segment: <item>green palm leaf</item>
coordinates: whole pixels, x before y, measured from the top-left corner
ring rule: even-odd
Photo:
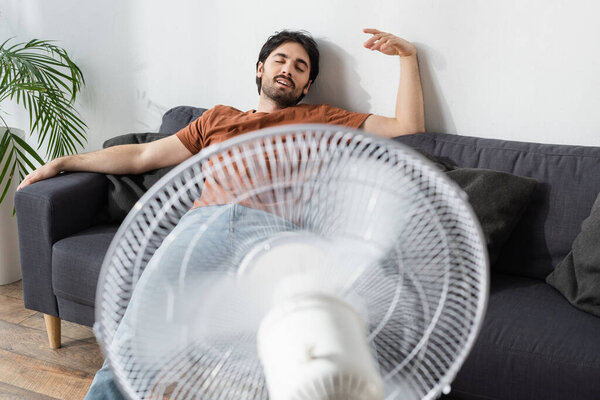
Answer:
[[[4,134],[0,143],[0,204],[6,195],[8,188],[17,171],[21,179],[38,164],[45,163],[37,152],[42,146],[46,148],[46,157],[51,159],[74,153],[86,143],[86,124],[82,121],[74,107],[74,102],[84,83],[83,75],[65,50],[55,45],[50,41],[35,39],[25,43],[12,44],[9,39],[0,44],[0,104],[4,101],[13,101],[24,106],[29,113],[30,133],[37,138],[37,150],[28,145],[25,141],[8,130]],[[4,119],[0,116],[1,125],[6,126]]]
[[[44,164],[43,160],[35,150],[20,137],[9,129],[6,129],[0,142],[0,203],[3,201],[11,185],[13,179],[15,179],[15,172],[19,171],[19,178],[21,179],[37,167]]]

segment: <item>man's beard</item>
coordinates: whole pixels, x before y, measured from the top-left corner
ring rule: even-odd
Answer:
[[[276,81],[277,77],[275,77],[271,84],[265,84],[263,80],[263,83],[261,89],[267,97],[276,103],[278,107],[283,108],[289,107],[295,105],[299,100],[301,93],[295,93],[295,86],[289,91],[285,91],[279,90],[276,86]]]

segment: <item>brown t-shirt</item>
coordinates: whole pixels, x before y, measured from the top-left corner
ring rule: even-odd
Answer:
[[[229,106],[218,105],[207,111],[199,118],[191,123],[176,134],[189,151],[195,154],[209,145],[225,141],[238,135],[264,128],[288,124],[307,123],[314,123],[333,124],[356,128],[360,127],[370,114],[351,112],[325,104],[313,105],[301,104],[270,113],[257,112],[253,110],[244,112]]]
[[[358,129],[370,114],[351,112],[325,104],[315,105],[301,104],[270,113],[257,112],[253,110],[244,112],[229,106],[218,105],[207,111],[199,118],[178,132],[177,136],[189,151],[195,154],[204,148],[213,144],[219,143],[242,134],[265,128],[289,124],[304,123],[316,123],[340,125]],[[219,178],[218,182],[214,177],[207,177],[202,192],[201,198],[194,201],[194,207],[218,204],[225,204],[235,200],[238,194],[235,182],[239,181],[239,177]],[[278,204],[268,194],[240,202],[247,206],[273,212],[273,207]]]

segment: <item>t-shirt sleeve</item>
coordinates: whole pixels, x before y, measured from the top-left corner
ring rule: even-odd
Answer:
[[[203,113],[200,117],[193,121],[185,127],[177,132],[176,135],[187,149],[192,153],[195,154],[204,148],[205,141],[203,133],[203,124],[210,110]]]
[[[353,128],[359,128],[364,122],[371,114],[369,113],[360,113],[348,111],[340,108],[335,107],[325,104],[323,107],[323,112],[328,123],[333,124],[345,126]]]

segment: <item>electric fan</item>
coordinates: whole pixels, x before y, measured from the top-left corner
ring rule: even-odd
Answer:
[[[433,399],[447,390],[473,344],[482,321],[488,294],[487,256],[479,225],[461,190],[419,154],[395,142],[352,129],[328,125],[289,125],[245,134],[208,148],[175,168],[140,199],[121,226],[106,255],[97,290],[95,331],[121,392],[131,399]]]

